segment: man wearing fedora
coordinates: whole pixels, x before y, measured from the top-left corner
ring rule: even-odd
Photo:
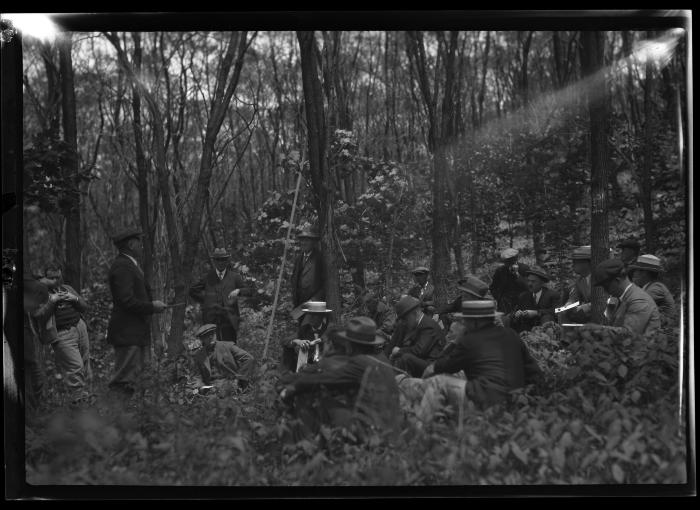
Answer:
[[[444,331],[435,321],[423,311],[420,300],[412,296],[403,296],[397,303],[395,307],[398,324],[385,351],[389,354],[389,358],[396,367],[408,373],[413,377],[420,377],[429,363],[435,360],[445,347],[446,340]]]
[[[541,325],[549,321],[555,321],[555,308],[559,306],[560,299],[558,294],[544,285],[551,279],[542,268],[534,267],[526,271],[529,290],[521,293],[519,296],[515,311],[510,315],[509,320],[505,320],[506,325],[513,328],[518,332],[529,330],[536,325]]]
[[[583,323],[590,322],[591,318],[591,246],[582,246],[574,249],[571,255],[573,266],[573,270],[577,277],[574,284],[571,288],[565,305],[570,305],[577,302],[580,303],[576,308],[564,311],[562,319],[566,322]]]
[[[651,296],[629,280],[627,268],[621,259],[608,259],[597,265],[593,272],[593,285],[603,287],[606,292],[617,299],[615,308],[604,318],[604,326],[587,324],[592,329],[597,329],[601,327],[608,327],[617,333],[637,335],[647,335],[652,334],[660,328],[660,316],[657,306]]]
[[[449,329],[451,322],[448,315],[460,311],[462,300],[485,299],[493,299],[489,291],[489,286],[474,275],[468,275],[464,278],[458,280],[457,285],[460,295],[452,302],[443,306],[438,308],[437,312],[446,328],[444,329]]]
[[[394,370],[384,354],[375,351],[385,340],[377,334],[376,324],[369,317],[356,317],[348,320],[345,328],[336,327],[329,329],[328,340],[325,345],[324,356],[319,363],[302,368],[298,373],[288,373],[279,380],[278,387],[282,401],[290,405],[295,416],[301,419],[307,432],[317,433],[322,424],[333,426],[349,427],[358,422],[384,430],[396,429],[399,414],[398,391],[394,377]]]
[[[628,265],[634,283],[650,295],[656,304],[662,317],[669,319],[675,319],[676,315],[675,302],[668,288],[659,280],[659,276],[662,271],[661,259],[651,254],[645,254],[638,257],[637,260]]]
[[[237,380],[238,388],[242,391],[248,390],[255,368],[255,360],[252,355],[232,342],[222,342],[217,339],[218,326],[210,323],[202,325],[195,334],[199,341],[199,345],[195,344],[189,350],[204,384],[210,385],[222,380]]]
[[[491,293],[497,302],[498,310],[507,315],[515,309],[519,295],[528,289],[526,278],[526,271],[530,268],[525,264],[518,262],[519,252],[513,248],[507,248],[501,252],[500,257],[504,264],[495,270],[490,287]]]
[[[252,290],[245,282],[242,276],[230,266],[230,255],[225,248],[216,248],[213,252],[211,257],[212,267],[204,277],[190,287],[189,294],[192,299],[201,304],[202,310],[202,321],[206,324],[215,324],[217,328],[217,337],[221,341],[237,342],[237,334],[240,323],[240,314],[238,302],[238,296],[252,296]]]
[[[291,281],[293,308],[298,309],[308,301],[325,301],[325,265],[318,243],[320,236],[315,230],[306,227],[297,237],[300,243],[301,251],[294,263]]]
[[[435,313],[434,298],[434,287],[429,281],[429,276],[430,272],[428,268],[424,266],[418,266],[412,270],[412,272],[416,285],[409,289],[408,294],[420,300],[422,309],[425,313],[431,316]]]
[[[384,337],[388,343],[393,333],[396,321],[396,315],[393,309],[375,292],[368,290],[362,295],[362,301],[368,316],[377,324],[378,330],[378,334]]]
[[[427,367],[423,374],[424,378],[440,378],[432,384],[434,396],[446,395],[447,391],[435,391],[441,388],[447,388],[453,393],[459,387],[464,394],[482,408],[504,401],[510,391],[535,382],[542,374],[541,370],[518,335],[512,329],[498,326],[494,319],[503,313],[496,311],[496,302],[488,300],[466,300],[462,303],[461,310],[453,316],[463,324],[464,332],[459,338],[454,349],[447,355],[441,357]],[[428,394],[422,401],[423,415],[428,417],[441,404]],[[466,380],[450,376],[464,370]]]
[[[333,310],[326,308],[326,301],[307,301],[302,308],[303,315],[296,335],[281,341],[282,351],[281,367],[283,371],[296,372],[299,361],[299,355],[300,351],[307,356],[306,363],[301,364],[309,364],[317,362],[320,358],[321,350],[321,341],[329,324],[329,315]]]
[[[641,248],[639,242],[634,239],[626,239],[619,243],[617,247],[621,250],[620,254],[620,258],[626,266],[635,261],[640,254]]]
[[[159,300],[152,300],[150,288],[139,265],[143,247],[142,242],[142,234],[137,228],[123,230],[112,238],[119,253],[109,269],[108,280],[113,302],[113,307],[107,330],[107,342],[113,346],[115,354],[115,373],[109,384],[110,389],[118,391],[130,396],[134,392],[136,383],[143,369],[151,339],[150,322],[152,313],[162,313],[166,308],[166,304]]]

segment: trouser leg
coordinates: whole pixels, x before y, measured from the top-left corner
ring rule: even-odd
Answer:
[[[396,367],[405,371],[413,377],[421,378],[425,368],[431,363],[410,353],[407,353],[400,356],[395,363]]]
[[[115,356],[115,372],[113,377],[109,384],[110,388],[121,389],[131,393],[133,392],[140,376],[143,370],[143,346],[114,346]]]
[[[80,319],[77,325],[78,333],[78,345],[83,362],[85,382],[92,381],[92,372],[90,358],[90,348],[89,337],[86,322]]]
[[[255,368],[255,360],[252,355],[243,349],[234,346],[234,359],[238,366],[238,380],[248,382],[252,378]]]
[[[78,329],[75,325],[74,327],[64,330],[58,332],[58,337],[51,345],[53,349],[57,366],[64,376],[64,381],[69,393],[70,398],[74,400],[81,397],[85,386],[84,367],[79,345],[79,334]]]

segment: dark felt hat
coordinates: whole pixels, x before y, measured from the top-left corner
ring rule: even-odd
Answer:
[[[120,231],[112,237],[113,244],[119,244],[124,241],[136,237],[141,237],[143,234],[141,230],[137,228],[128,228]]]
[[[596,266],[592,274],[593,286],[599,286],[625,273],[625,265],[620,259],[607,259]]]
[[[571,260],[591,260],[591,246],[582,246],[574,249],[571,255]]]
[[[205,324],[200,327],[196,332],[195,334],[196,336],[201,338],[201,337],[214,331],[216,331],[217,327],[215,324],[208,323],[210,324]]]
[[[423,266],[418,266],[412,270],[412,274],[416,275],[417,274],[426,274],[430,272],[430,271],[427,267]]]
[[[627,239],[622,241],[622,242],[618,244],[618,248],[629,248],[638,251],[641,249],[641,246],[638,241],[637,241],[633,239]]]
[[[551,279],[549,275],[542,268],[535,266],[530,268],[525,271],[525,275],[533,274],[544,280],[545,282],[549,282]]]
[[[412,296],[406,295],[399,300],[395,306],[395,310],[398,318],[400,318],[404,316],[411,311],[420,306],[420,301],[416,298]]]
[[[347,322],[345,328],[333,332],[334,335],[345,340],[359,344],[366,345],[379,345],[385,342],[384,338],[377,334],[377,327],[375,321],[368,317],[361,316],[352,318]]]
[[[472,275],[468,275],[467,277],[458,281],[458,288],[474,297],[481,299],[485,297],[489,290],[489,286],[484,282],[476,277]]]

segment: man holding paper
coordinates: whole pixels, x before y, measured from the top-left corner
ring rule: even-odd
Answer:
[[[568,298],[563,308],[567,308],[561,317],[562,322],[585,323],[590,322],[591,318],[591,246],[582,246],[573,250],[571,257],[573,265],[573,270],[578,276],[574,284],[569,293]]]

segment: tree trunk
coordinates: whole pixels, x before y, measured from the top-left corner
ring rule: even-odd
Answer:
[[[604,76],[599,76],[592,83],[588,93],[588,107],[590,119],[591,179],[591,227],[592,267],[609,258],[608,215],[609,158],[607,145],[608,133],[608,113],[606,81]],[[580,53],[582,68],[582,74],[586,77],[602,73],[604,54],[604,32],[583,31],[581,39]],[[592,321],[601,324],[607,297],[602,287],[596,286],[592,288]]]
[[[327,307],[333,310],[333,321],[337,322],[340,315],[340,293],[338,277],[337,251],[333,227],[333,204],[335,200],[335,181],[329,170],[327,155],[327,145],[321,84],[318,75],[314,31],[297,31],[297,37],[299,42],[304,99],[308,132],[309,164],[312,188],[314,192],[321,236],[321,248],[325,263],[325,287]]]
[[[59,63],[61,80],[63,133],[69,152],[67,163],[63,169],[64,176],[76,183],[76,188],[68,206],[64,213],[66,223],[65,230],[65,278],[78,292],[82,288],[81,275],[81,259],[82,253],[80,203],[81,198],[77,177],[80,172],[77,147],[76,104],[71,52],[72,46],[72,37],[70,33],[63,33],[59,39]]]
[[[645,233],[645,253],[654,253],[655,249],[655,228],[653,216],[652,199],[652,161],[654,149],[654,122],[652,110],[652,94],[655,84],[652,63],[647,60],[645,68],[644,107],[644,125],[643,160],[641,172],[641,200],[643,209]],[[649,38],[653,38],[653,34],[649,33]]]

